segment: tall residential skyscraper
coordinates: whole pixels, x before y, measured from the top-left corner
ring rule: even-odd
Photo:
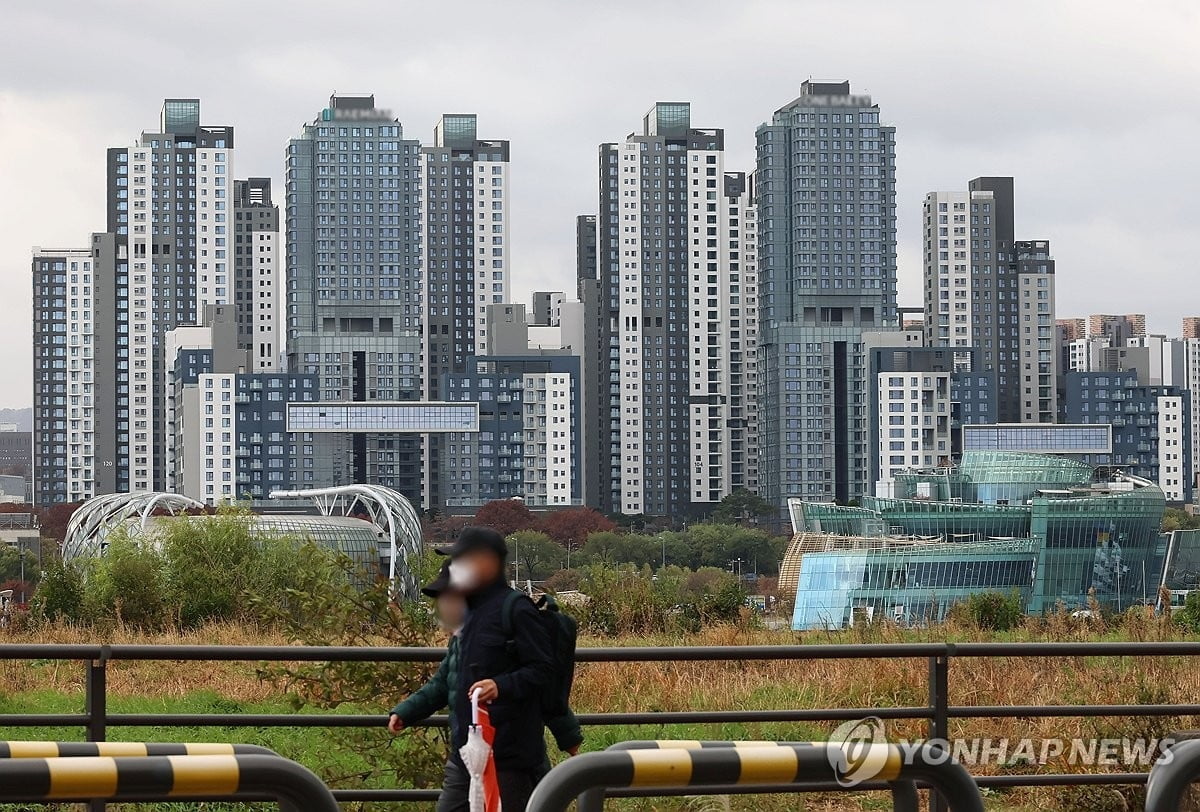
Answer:
[[[236,181],[234,201],[234,299],[239,347],[248,351],[252,371],[277,370],[283,350],[281,324],[281,304],[279,269],[279,210],[271,199],[271,182],[268,177]]]
[[[390,111],[376,107],[373,96],[332,96],[329,105],[288,144],[286,175],[287,242],[287,354],[289,371],[318,375],[322,401],[419,400],[422,394],[423,302],[423,211],[422,160],[419,141],[404,139],[401,124]],[[339,481],[371,482],[392,487],[420,502],[422,473],[420,437],[412,435],[374,435],[358,433],[347,438],[352,464],[335,474]]]
[[[964,371],[973,362],[966,349],[975,348],[974,363],[980,371],[996,372],[998,422],[1054,422],[1057,415],[1058,328],[1054,316],[1054,264],[1047,241],[1016,241],[1015,237],[1012,177],[982,177],[971,180],[965,192],[932,192],[926,195],[923,211],[924,261],[924,289],[927,345],[961,348],[956,367]]]
[[[1200,338],[1200,317],[1185,317],[1182,321],[1182,337],[1186,339],[1191,339]]]
[[[581,327],[582,339],[578,352],[581,358],[581,377],[587,396],[583,399],[581,412],[583,429],[580,433],[581,454],[576,459],[582,459],[581,484],[584,503],[606,513],[614,513],[613,492],[610,481],[612,466],[610,458],[609,422],[610,364],[607,332],[602,323],[606,320],[608,311],[602,289],[608,286],[607,280],[602,284],[598,276],[597,253],[597,219],[595,215],[577,215],[576,220],[576,271],[577,293],[583,314]],[[601,167],[601,186],[605,183],[603,161]]]
[[[754,405],[752,359],[755,328],[754,288],[756,280],[755,218],[750,210],[751,182],[745,173],[725,172],[723,130],[692,128],[689,103],[659,102],[644,118],[642,132],[600,147],[600,205],[597,223],[597,258],[602,290],[603,328],[609,354],[608,401],[609,490],[613,508],[621,513],[680,516],[706,510],[734,488],[745,486],[751,467],[746,455]]]
[[[35,427],[39,499],[54,501],[122,491],[165,489],[168,476],[164,335],[176,326],[194,323],[206,305],[228,302],[233,284],[233,129],[201,125],[199,99],[166,99],[157,130],[143,132],[132,146],[111,148],[107,152],[107,230],[93,236],[90,250],[34,254],[35,322],[39,329],[64,330],[79,340],[64,360],[79,377],[68,381],[64,404],[42,402],[42,418]],[[64,310],[57,310],[57,296],[50,294],[51,309],[43,308],[45,293],[62,285]],[[61,430],[59,417],[66,417],[67,437]],[[59,404],[67,408],[66,416],[57,414]],[[35,348],[48,336],[38,333]]]
[[[471,371],[473,357],[490,355],[486,314],[488,305],[508,301],[508,218],[509,142],[501,140],[482,140],[477,137],[477,117],[470,114],[444,114],[434,128],[434,144],[422,148],[426,231],[424,242],[425,296],[425,397],[436,399],[444,375]],[[431,435],[425,440],[425,502],[430,505],[442,505],[446,497],[440,492],[443,451],[449,441],[445,436]]]
[[[70,249],[33,249],[33,308],[34,432],[33,436],[34,500],[37,505],[82,501],[97,494],[95,472],[100,463],[96,460],[96,405],[99,392],[95,369],[96,352],[94,304],[97,292],[92,250],[86,247]]]
[[[759,376],[759,494],[783,510],[789,496],[823,501],[844,500],[871,493],[872,443],[867,400],[872,390],[862,332],[898,328],[896,302],[895,128],[881,125],[879,109],[869,96],[851,93],[850,83],[804,82],[798,98],[775,112],[771,122],[757,129],[758,168],[756,176],[759,226],[760,371]]]

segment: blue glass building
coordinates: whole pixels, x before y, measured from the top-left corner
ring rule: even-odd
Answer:
[[[794,500],[789,504],[795,533],[781,568],[781,592],[796,588],[795,629],[841,627],[860,617],[889,617],[905,623],[927,623],[942,620],[951,605],[978,591],[1016,591],[1030,614],[1088,605],[1090,597],[1116,610],[1155,599],[1161,579],[1164,544],[1159,530],[1166,503],[1162,490],[1152,481],[1125,474],[1097,478],[1089,464],[1046,455],[1005,452],[965,452],[959,467],[907,473],[897,477],[895,498],[866,497],[858,507]]]

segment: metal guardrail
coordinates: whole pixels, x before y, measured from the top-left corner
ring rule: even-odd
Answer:
[[[686,749],[797,746],[811,744],[802,742],[721,741],[644,740],[620,742],[609,747],[606,752],[616,751],[679,748]],[[708,786],[708,794],[720,795],[733,794],[766,794],[832,791],[844,789],[835,781],[811,781],[801,784],[730,784]],[[910,781],[874,781],[857,785],[862,790],[891,790],[894,812],[919,812],[920,805],[916,785]],[[581,793],[577,799],[577,812],[603,812],[606,787],[597,787]],[[694,794],[694,788],[686,785],[659,787],[645,791],[646,796],[663,797]]]
[[[804,708],[757,711],[742,710],[580,714],[583,726],[701,724],[843,721],[865,717],[927,720],[929,738],[948,739],[950,720],[986,718],[1115,717],[1200,717],[1200,704],[1141,705],[1123,704],[983,706],[950,704],[949,675],[952,661],[965,658],[1070,658],[1180,656],[1200,658],[1200,642],[1097,643],[923,643],[691,647],[638,647],[582,648],[576,653],[578,662],[720,662],[831,659],[911,659],[927,661],[928,703],[890,708]],[[78,714],[0,714],[0,728],[52,726],[84,728],[88,741],[106,741],[108,727],[255,727],[382,728],[385,714],[128,714],[108,712],[107,670],[110,663],[123,661],[322,662],[438,662],[445,655],[442,648],[391,648],[267,646],[0,644],[0,660],[54,660],[83,662],[86,669],[85,708]],[[1144,784],[1147,772],[1053,774],[1037,773],[978,776],[977,785],[987,788]],[[338,801],[429,801],[437,799],[438,790],[388,789],[334,790]],[[626,797],[644,794],[638,787],[609,790],[608,797]],[[445,717],[435,717],[424,724],[437,727],[446,725]]]
[[[897,746],[888,744],[865,745],[861,752],[862,760],[849,765],[841,745],[818,743],[814,744],[783,744],[772,747],[677,748],[614,750],[580,755],[558,765],[539,783],[528,803],[528,812],[564,812],[575,798],[585,790],[608,787],[672,787],[683,784],[696,788],[707,788],[710,794],[719,794],[726,785],[744,782],[786,785],[797,792],[805,782],[819,781],[832,782],[851,780],[860,768],[865,778],[922,782],[931,785],[949,805],[951,812],[983,812],[983,801],[977,786],[963,766],[947,759],[939,748],[927,744],[913,749],[905,756]]]
[[[0,801],[42,802],[57,801],[155,801],[229,798],[250,800],[267,796],[277,801],[282,809],[318,812],[339,812],[338,803],[319,778],[305,767],[276,755],[249,754],[245,755],[187,755],[175,756],[10,758],[0,761]]]

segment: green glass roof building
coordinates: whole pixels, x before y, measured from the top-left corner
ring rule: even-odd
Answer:
[[[861,619],[886,617],[909,625],[941,621],[951,605],[981,591],[1018,592],[1028,613],[1044,613],[1061,603],[1069,609],[1087,605],[1090,592],[1103,605],[1118,609],[1154,600],[1161,580],[1165,544],[1159,528],[1165,508],[1165,495],[1154,482],[1118,473],[1106,481],[1097,479],[1091,467],[1071,459],[1028,453],[980,451],[965,453],[958,467],[898,474],[894,498],[865,497],[858,507],[790,500],[794,535],[781,569],[781,592],[796,590],[794,629],[837,628]]]

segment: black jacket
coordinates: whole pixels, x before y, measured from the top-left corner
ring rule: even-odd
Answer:
[[[465,697],[465,688],[459,690],[459,638],[456,633],[449,638],[447,653],[436,672],[427,683],[405,700],[396,705],[390,712],[401,719],[406,727],[423,720],[440,710],[449,706],[452,725],[451,736],[456,737],[454,706],[460,701],[469,702],[469,698]],[[545,723],[559,748],[564,752],[581,744],[583,740],[580,724],[572,711],[568,709],[565,715],[547,719]]]
[[[554,668],[550,636],[531,601],[516,601],[512,618],[514,651],[510,653],[503,628],[502,611],[505,599],[512,590],[502,580],[468,597],[468,614],[459,636],[458,685],[464,696],[452,704],[453,758],[459,760],[458,749],[465,744],[470,723],[471,703],[465,693],[476,681],[494,679],[498,688],[498,697],[489,707],[490,718],[495,730],[494,753],[497,768],[503,770],[541,770],[546,758],[540,691],[552,681]]]

